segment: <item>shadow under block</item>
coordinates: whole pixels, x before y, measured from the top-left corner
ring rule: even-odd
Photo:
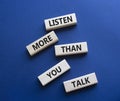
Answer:
[[[57,29],[66,27],[74,25],[76,25],[77,21],[76,14],[74,13],[70,14],[69,14],[57,17],[46,19],[44,21],[46,30],[48,31]]]
[[[98,81],[95,73],[90,73],[92,74],[89,74],[79,77],[73,79],[63,82],[65,90],[67,93],[73,91],[86,87],[93,85],[98,83]]]
[[[72,43],[68,44],[56,45],[54,46],[55,50],[55,55],[58,56],[70,55],[79,54],[87,53],[88,51],[88,49],[87,42],[80,42],[76,43]]]
[[[46,48],[55,43],[58,41],[58,38],[54,31],[52,31],[50,32],[44,36],[37,40],[26,46],[27,49],[30,55],[32,56]]]
[[[52,67],[48,70],[39,76],[38,77],[39,80],[43,86],[44,86],[50,82],[64,73],[70,69],[70,67],[66,60],[65,59],[63,60],[54,66]]]

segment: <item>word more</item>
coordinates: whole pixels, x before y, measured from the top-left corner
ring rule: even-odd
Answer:
[[[27,49],[30,55],[32,56],[46,48],[55,43],[58,41],[58,37],[56,35],[54,31],[52,31],[50,32],[44,36],[30,44],[26,46]]]

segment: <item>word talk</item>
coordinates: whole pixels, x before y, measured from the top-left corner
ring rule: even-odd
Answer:
[[[65,59],[63,60],[48,70],[39,76],[38,77],[38,78],[43,86],[44,86],[53,80],[61,75],[65,72],[69,70],[70,68],[70,67],[66,60]]]
[[[77,22],[76,16],[75,13],[71,13],[73,14],[69,14],[61,16],[48,19],[44,20],[46,29],[47,31],[52,30],[53,30],[65,27],[71,26],[76,24]]]
[[[26,47],[30,55],[32,56],[37,53],[51,45],[57,42],[58,41],[58,37],[56,35],[54,31],[52,31],[50,32],[44,36],[37,40],[27,46]]]
[[[98,83],[98,81],[96,77],[96,74],[94,73],[90,73],[92,74],[89,74],[76,78],[63,82],[64,86],[66,92],[69,92],[77,90],[85,87],[93,85]]]
[[[77,43],[65,44],[59,45],[55,45],[55,55],[58,56],[69,55],[78,54],[87,53],[88,51],[87,42],[79,42]]]

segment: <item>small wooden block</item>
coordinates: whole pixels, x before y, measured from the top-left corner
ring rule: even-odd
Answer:
[[[96,74],[94,73],[90,73],[92,74],[89,74],[79,77],[73,79],[63,82],[65,90],[67,93],[73,91],[83,88],[89,86],[93,85],[98,83],[96,76]]]
[[[77,54],[87,53],[88,51],[87,42],[79,42],[77,43],[65,44],[59,45],[55,45],[55,55],[58,56],[70,55]]]
[[[32,56],[37,53],[48,47],[53,44],[57,42],[58,41],[58,37],[56,35],[54,31],[52,31],[50,32],[44,36],[30,44],[26,46],[27,49],[30,55]]]
[[[48,70],[39,76],[38,77],[38,78],[43,86],[44,86],[53,80],[61,75],[65,72],[69,70],[70,68],[70,67],[66,60],[65,59],[63,60]]]
[[[75,13],[71,13],[73,14],[69,14],[57,17],[46,19],[44,21],[47,32],[48,31],[57,29],[70,26],[74,25],[78,22],[77,21]]]

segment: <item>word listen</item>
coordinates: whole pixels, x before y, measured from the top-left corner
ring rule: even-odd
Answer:
[[[52,31],[49,33],[37,40],[27,46],[26,47],[30,55],[32,56],[37,53],[51,45],[58,41],[58,37],[56,35],[54,31]]]
[[[59,45],[55,45],[55,55],[58,56],[69,55],[78,54],[87,53],[88,52],[87,43],[88,42],[80,42],[76,43],[67,44]]]
[[[66,92],[70,92],[76,90],[86,87],[93,85],[98,83],[98,81],[95,73],[90,73],[92,74],[87,74],[87,75],[76,78],[74,78],[74,79],[63,82],[64,83],[64,87]]]
[[[71,26],[76,24],[77,22],[76,16],[75,13],[71,13],[73,14],[69,14],[61,16],[48,19],[44,20],[46,29],[47,31],[52,30],[53,30],[65,27]]]
[[[65,59],[63,60],[48,70],[39,76],[38,77],[38,78],[43,86],[44,86],[50,82],[64,73],[70,69],[70,67],[66,60]]]

